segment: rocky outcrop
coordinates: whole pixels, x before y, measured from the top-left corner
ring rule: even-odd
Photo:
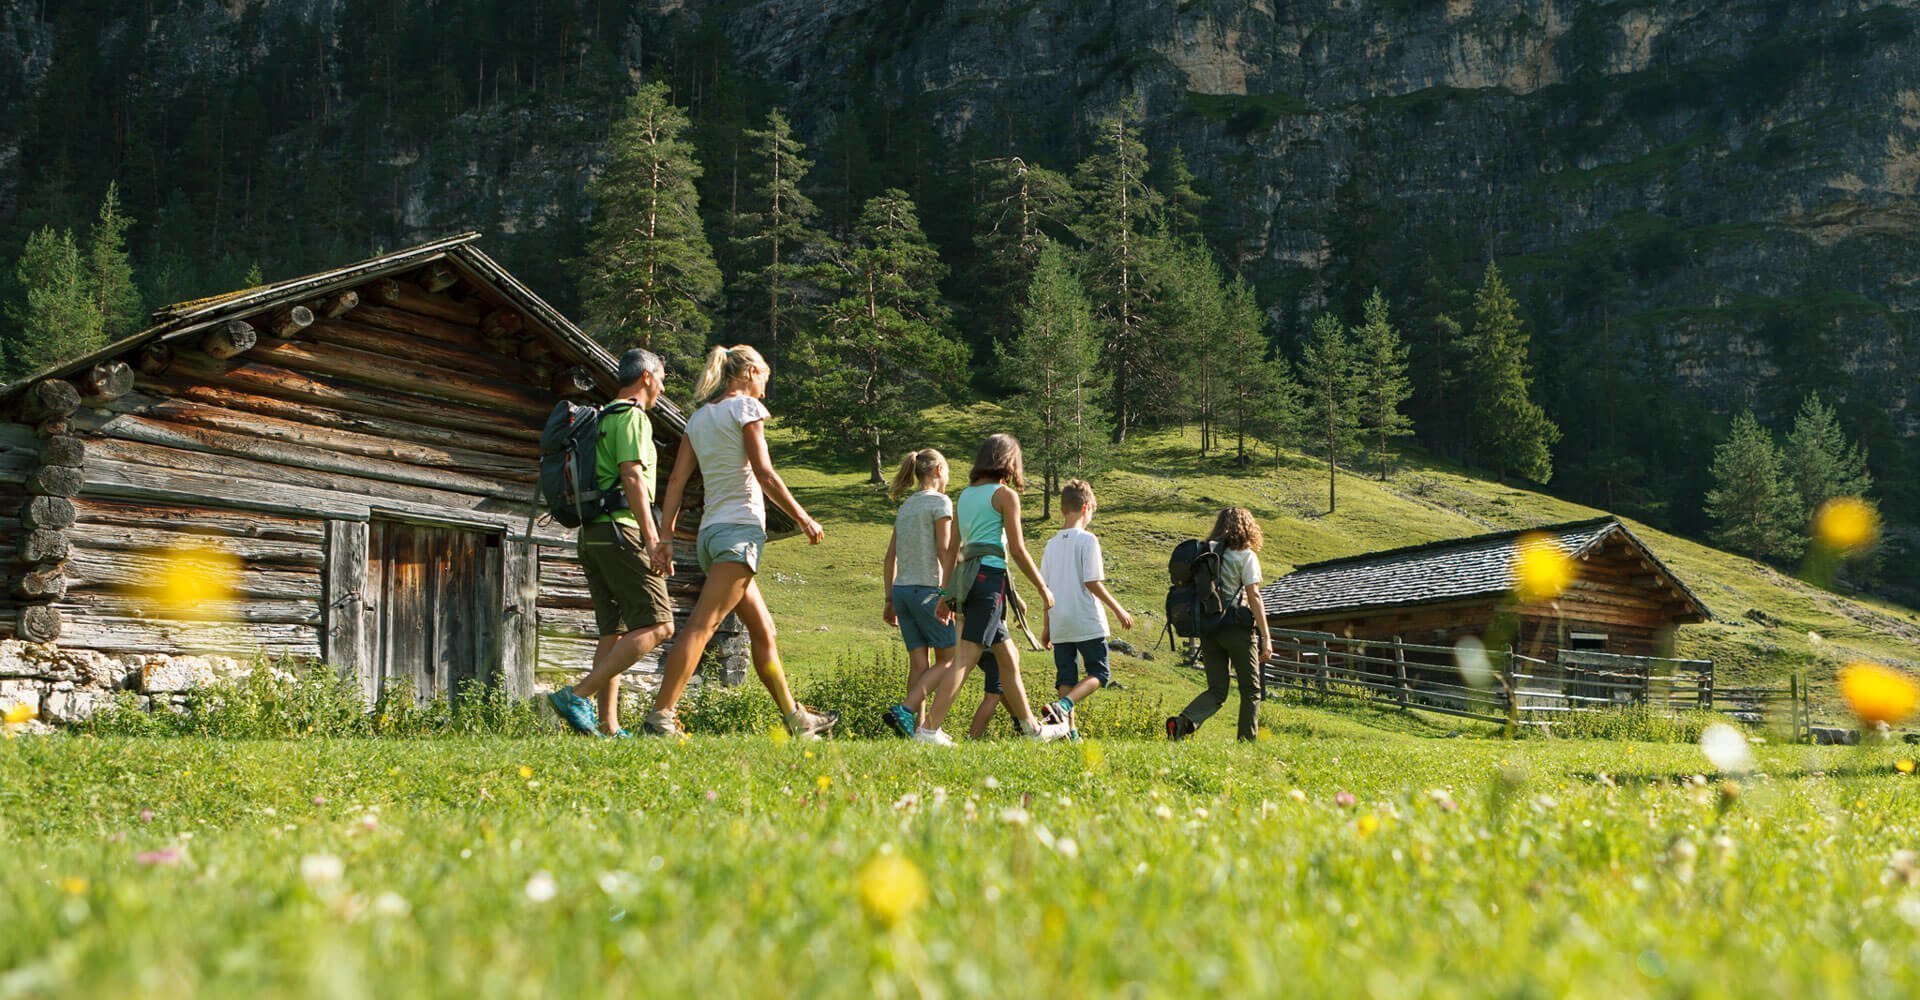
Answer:
[[[1129,94],[1140,98],[1153,145],[1181,147],[1213,197],[1213,235],[1257,282],[1278,319],[1295,326],[1324,304],[1329,281],[1391,279],[1420,253],[1500,260],[1577,350],[1602,327],[1629,340],[1617,353],[1706,408],[1792,409],[1798,398],[1757,391],[1811,368],[1843,374],[1855,411],[1885,414],[1887,435],[1920,433],[1919,339],[1909,318],[1920,301],[1920,6],[1821,0],[1393,0],[1077,2],[1066,0],[688,0],[632,4],[613,56],[630,74],[659,54],[669,25],[717,26],[736,62],[782,88],[805,133],[818,139],[845,109],[868,101],[929,116],[948,139],[988,152],[1014,146],[1064,165],[1084,153],[1089,123]],[[394,128],[372,156],[393,170],[385,239],[398,243],[473,225],[496,231],[535,263],[575,254],[589,208],[583,193],[608,111],[605,97],[555,97],[454,109],[435,136]],[[190,77],[245,76],[264,38],[315,31],[331,117],[366,113],[330,96],[355,92],[338,74],[342,45],[368,25],[346,25],[343,0],[280,0],[262,5],[201,0],[125,16],[102,52],[138,33],[144,72],[162,89]],[[0,99],[30,95],[48,79],[53,37],[28,0],[0,0]],[[0,213],[19,188],[18,127],[0,121]],[[319,132],[291,122],[273,156],[324,158]],[[435,18],[433,8],[401,6],[401,18]],[[1582,268],[1605,257],[1611,269],[1595,281]]]

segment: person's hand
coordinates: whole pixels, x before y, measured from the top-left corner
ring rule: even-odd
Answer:
[[[943,598],[938,604],[935,611],[936,620],[943,625],[950,624],[955,616],[952,606]]]
[[[1043,585],[1040,588],[1040,595],[1044,608],[1050,610],[1054,608],[1056,604],[1055,597],[1050,588]]]
[[[891,627],[898,627],[898,619],[892,599],[890,597],[885,600],[883,611],[883,620],[885,624]]]
[[[1039,639],[1041,649],[1052,649],[1052,643],[1050,631],[1050,623],[1043,626]]]
[[[1272,639],[1267,636],[1261,636],[1259,643],[1259,661],[1263,663],[1273,656],[1273,648]]]
[[[651,559],[654,571],[658,574],[664,576],[672,576],[674,571],[672,543],[666,539],[659,539],[653,545],[651,551]]]
[[[1131,630],[1134,626],[1134,620],[1132,615],[1124,609],[1118,610],[1118,617],[1124,630]]]
[[[824,537],[824,530],[820,524],[810,517],[805,516],[801,517],[801,528],[812,545],[820,544]]]

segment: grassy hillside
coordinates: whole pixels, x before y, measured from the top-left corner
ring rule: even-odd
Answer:
[[[1135,436],[1115,457],[1115,470],[1094,479],[1101,506],[1095,529],[1103,538],[1112,588],[1121,601],[1141,616],[1131,640],[1146,650],[1158,640],[1166,555],[1179,539],[1205,533],[1219,506],[1244,505],[1260,516],[1267,534],[1263,562],[1270,577],[1316,560],[1416,543],[1594,516],[1597,510],[1442,468],[1410,464],[1383,481],[1360,475],[1341,476],[1339,512],[1326,516],[1326,466],[1300,454],[1268,452],[1255,470],[1239,470],[1222,460],[1197,458],[1197,432],[1173,430]],[[1920,661],[1920,614],[1884,603],[1839,596],[1739,557],[1629,521],[1633,529],[1709,605],[1717,621],[1679,630],[1678,654],[1716,660],[1724,684],[1767,683],[1804,668],[1820,694],[1830,694],[1833,673],[1850,659],[1863,657],[1910,664]],[[783,649],[796,670],[895,648],[895,633],[881,622],[880,570],[894,507],[856,464],[833,458],[777,427],[774,457],[801,500],[827,528],[827,541],[812,550],[798,539],[774,543],[761,578],[782,631]],[[999,407],[983,403],[964,410],[938,409],[928,443],[945,452],[962,478],[980,437],[1001,425]],[[1118,674],[1124,682],[1183,699],[1196,683],[1193,672],[1172,669],[1162,648],[1153,664],[1121,657]],[[1041,523],[1038,492],[1028,489],[1028,540],[1036,550],[1058,525]],[[1051,669],[1046,657],[1031,656],[1029,669]]]

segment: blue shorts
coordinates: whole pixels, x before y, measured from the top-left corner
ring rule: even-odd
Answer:
[[[757,564],[767,539],[764,529],[758,525],[739,523],[716,523],[703,526],[698,533],[696,550],[699,564],[703,572],[709,571],[714,563],[735,562],[745,564],[751,572],[757,572]]]
[[[984,692],[988,695],[1002,695],[1003,691],[997,661],[991,649],[986,649],[983,653],[979,663],[983,672]]]
[[[1057,672],[1056,687],[1072,687],[1079,682],[1081,675],[1076,665],[1076,655],[1085,668],[1085,676],[1098,680],[1102,688],[1108,686],[1111,681],[1108,641],[1105,637],[1075,642],[1054,642],[1053,653]]]
[[[1006,601],[1006,569],[982,565],[968,591],[964,605],[961,609],[961,639],[989,647],[1010,637],[1005,627]]]
[[[952,622],[941,623],[935,613],[941,599],[939,588],[924,586],[897,586],[892,587],[891,596],[901,635],[909,652],[928,648],[947,649],[956,645],[956,631]]]

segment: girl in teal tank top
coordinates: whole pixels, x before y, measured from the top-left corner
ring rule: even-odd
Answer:
[[[998,481],[969,486],[963,490],[956,505],[956,518],[962,546],[973,544],[993,544],[1005,548],[1004,517],[993,506],[993,497],[1003,486]],[[981,559],[983,565],[1005,570],[1007,566],[1003,558],[988,556]]]

